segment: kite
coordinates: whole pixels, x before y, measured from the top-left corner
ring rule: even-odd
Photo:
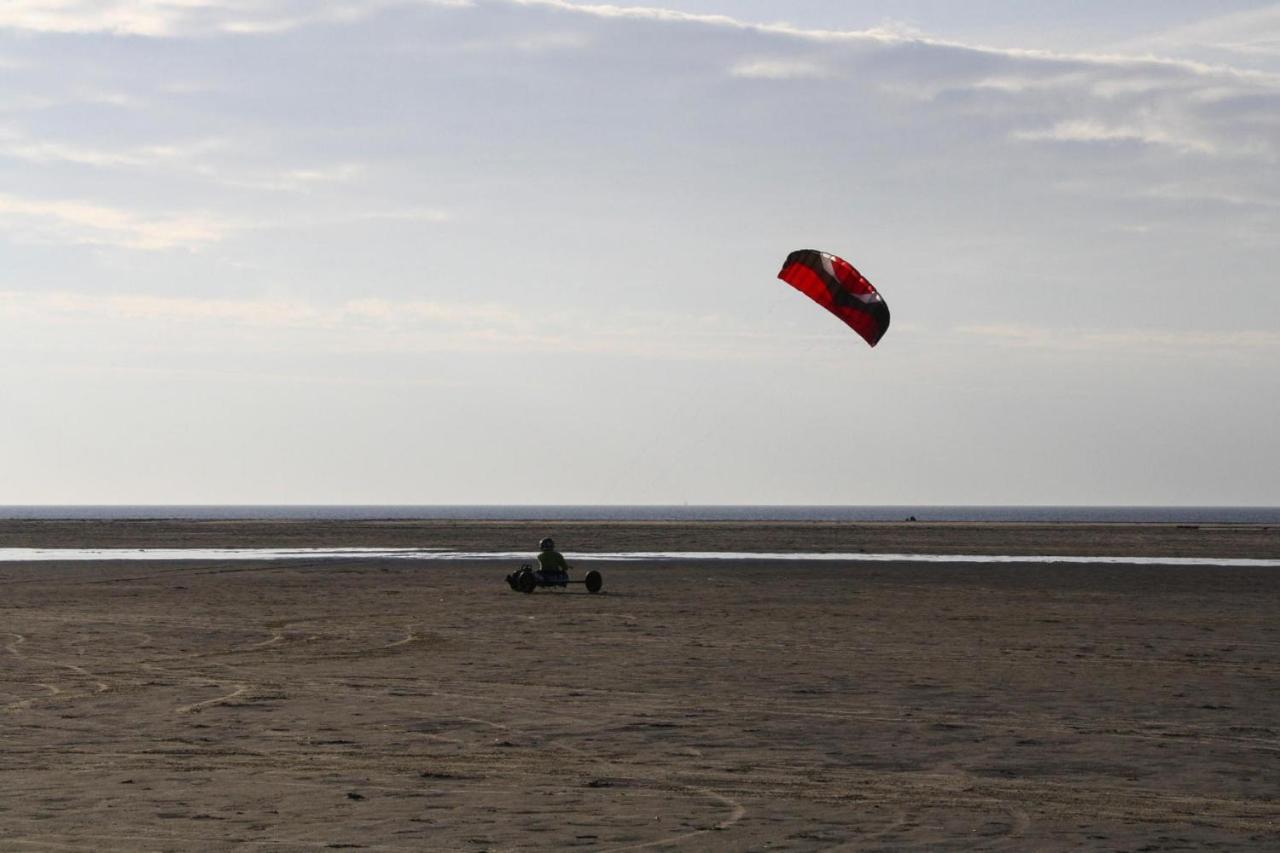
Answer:
[[[848,325],[873,347],[880,341],[890,323],[890,314],[886,303],[875,287],[848,262],[832,254],[815,250],[797,250],[788,256],[778,277],[809,297]]]

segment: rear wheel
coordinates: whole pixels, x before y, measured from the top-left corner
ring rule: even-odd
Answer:
[[[585,577],[585,586],[589,593],[596,593],[600,591],[603,582],[601,574],[595,570],[590,570]]]
[[[533,593],[537,585],[536,579],[532,571],[523,571],[517,576],[516,583],[516,587],[518,591],[528,594]]]

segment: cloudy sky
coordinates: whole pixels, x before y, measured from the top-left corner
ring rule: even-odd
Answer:
[[[1280,4],[1254,2],[979,0],[652,0],[652,7],[532,0],[8,0],[0,19],[0,503],[345,503],[1280,504]],[[812,247],[844,255],[881,288],[894,314],[891,331],[875,350],[774,276],[789,250]]]

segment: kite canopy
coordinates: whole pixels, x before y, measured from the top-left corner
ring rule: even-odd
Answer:
[[[874,348],[890,325],[890,314],[886,303],[875,287],[848,262],[831,254],[815,250],[797,250],[788,256],[778,277],[806,295],[840,319],[860,335]]]

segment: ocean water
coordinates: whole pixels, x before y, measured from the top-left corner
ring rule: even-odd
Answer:
[[[524,520],[663,521],[900,521],[913,517],[922,521],[1055,522],[1224,524],[1229,523],[1280,524],[1280,507],[1179,506],[1175,507],[1109,506],[811,506],[507,505],[109,505],[19,506],[0,506],[0,520],[66,519],[81,520],[167,519],[190,520],[473,520],[520,521]]]

